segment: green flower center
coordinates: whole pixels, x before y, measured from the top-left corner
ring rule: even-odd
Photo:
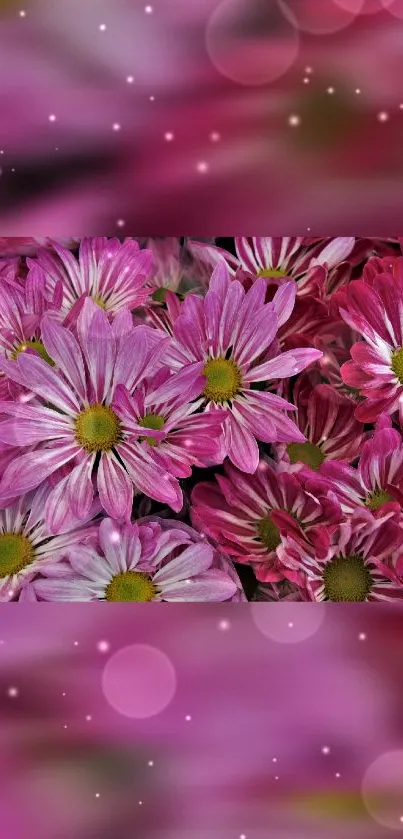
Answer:
[[[119,574],[114,577],[109,584],[106,590],[106,600],[113,602],[149,602],[155,599],[156,593],[156,589],[149,577],[144,573],[133,571],[127,571]]]
[[[78,444],[91,453],[111,450],[120,440],[122,436],[121,425],[120,421],[116,414],[107,406],[96,404],[83,411],[76,417],[75,424],[76,437]]]
[[[25,352],[29,348],[35,351],[44,360],[51,366],[55,366],[55,364],[47,352],[44,346],[40,341],[33,340],[31,341],[26,341],[18,345],[12,354],[12,358],[16,359],[21,352]]]
[[[278,269],[268,268],[260,270],[257,274],[257,277],[272,278],[282,278],[288,275],[284,270]]]
[[[163,416],[154,414],[148,414],[143,418],[139,421],[139,425],[146,428],[151,429],[158,430],[158,431],[163,429],[165,424],[165,420]],[[151,437],[144,437],[139,439],[145,440],[152,446],[156,446],[158,442],[155,438]]]
[[[403,383],[403,347],[393,353],[391,361],[391,367],[397,378],[402,385]]]
[[[12,533],[0,534],[0,577],[5,577],[19,572],[34,560],[34,551],[30,541],[23,535]]]
[[[365,501],[365,506],[374,511],[380,508],[384,504],[390,501],[393,501],[393,497],[386,491],[382,489],[379,489],[368,495]]]
[[[102,298],[98,295],[93,295],[92,298],[93,302],[104,311],[106,310],[106,304]]]
[[[325,596],[327,600],[341,602],[361,602],[366,600],[371,591],[373,582],[370,572],[366,567],[363,558],[357,555],[347,556],[348,557],[338,556],[326,565],[323,576],[325,587]]]
[[[165,303],[167,293],[169,289],[165,287],[162,286],[158,288],[151,295],[153,300],[160,303]]]
[[[287,446],[287,452],[291,463],[294,464],[300,462],[309,466],[314,470],[318,469],[325,459],[320,447],[309,442],[303,443],[292,443]]]
[[[238,391],[241,384],[241,377],[239,369],[233,361],[222,358],[208,360],[204,367],[202,373],[206,377],[207,382],[203,392],[206,398],[216,403],[222,403],[232,399]]]
[[[257,523],[257,529],[259,538],[269,551],[275,550],[281,542],[280,532],[277,527],[272,521],[271,516],[267,515]]]

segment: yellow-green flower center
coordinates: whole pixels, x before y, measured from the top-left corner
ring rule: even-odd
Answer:
[[[93,302],[99,307],[103,310],[106,310],[106,304],[100,295],[93,295],[92,298]]]
[[[318,469],[325,459],[320,447],[309,442],[303,443],[292,443],[287,446],[287,451],[291,464],[303,463],[315,470]]]
[[[131,571],[125,571],[113,577],[106,590],[106,600],[113,602],[149,602],[155,599],[157,591],[148,575],[141,572]]]
[[[267,268],[261,270],[257,273],[257,277],[272,278],[282,278],[288,275],[284,270],[280,269]]]
[[[162,430],[165,424],[165,420],[163,416],[154,414],[148,414],[143,418],[139,421],[139,425],[146,428],[156,430]],[[152,437],[144,437],[143,439],[147,441],[151,446],[156,446],[158,441]]]
[[[368,495],[365,501],[365,506],[367,506],[370,510],[374,511],[380,508],[384,504],[388,502],[393,501],[393,497],[385,490],[379,489]]]
[[[97,404],[91,406],[83,411],[76,417],[75,424],[76,437],[78,444],[91,453],[111,450],[120,440],[122,436],[121,424],[117,415],[107,406]]]
[[[5,577],[19,572],[34,560],[34,551],[31,542],[24,536],[20,534],[10,533],[4,533],[0,535],[0,577]]]
[[[166,298],[168,290],[170,290],[166,287],[162,286],[158,288],[152,293],[152,299],[157,302],[161,303],[165,303]]]
[[[207,399],[216,403],[222,403],[232,399],[239,390],[241,383],[241,375],[239,369],[231,359],[219,358],[217,359],[210,359],[205,365],[202,372],[207,380],[203,393]]]
[[[391,367],[397,378],[402,385],[403,383],[403,347],[393,352],[391,362]]]
[[[33,340],[31,341],[26,341],[18,345],[12,354],[12,358],[16,359],[21,352],[25,352],[27,349],[31,349],[35,351],[44,360],[51,366],[55,366],[54,362],[49,355],[46,350],[44,346],[40,341]]]
[[[270,514],[267,515],[258,522],[257,527],[258,534],[261,541],[269,551],[275,550],[281,542],[280,532],[272,520]]]
[[[373,582],[370,571],[366,568],[365,563],[362,557],[355,555],[345,557],[339,556],[335,558],[326,565],[323,576],[325,587],[325,596],[327,600],[339,602],[361,602],[366,600],[371,591]]]

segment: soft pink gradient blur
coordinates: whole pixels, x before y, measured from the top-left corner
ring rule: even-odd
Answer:
[[[133,0],[1,0],[0,5],[0,231],[4,236],[37,235],[67,236],[121,231],[138,235],[166,235],[285,234],[391,234],[402,208],[403,72],[403,3],[399,0],[157,0],[149,4]]]
[[[138,604],[80,605],[24,604],[23,610],[6,603],[0,611],[0,735],[1,743],[0,796],[2,836],[23,839],[133,839],[241,839],[341,839],[387,839],[392,833],[375,820],[391,790],[402,799],[401,767],[380,778],[376,763],[381,755],[403,749],[401,650],[403,610],[392,605],[326,604],[320,621],[316,621],[317,604],[288,603],[285,610],[281,605],[265,603],[252,606],[231,605],[150,606]],[[149,671],[144,670],[144,647],[138,671],[138,644],[156,648],[175,673],[168,692],[155,649],[151,655]],[[375,818],[368,813],[362,800],[362,783],[369,770],[375,794]],[[116,669],[122,649],[132,647],[130,668]],[[153,684],[148,712],[142,691],[144,675]],[[253,611],[258,608],[271,618],[265,627]],[[394,810],[397,833],[403,830]],[[141,708],[135,697],[137,678]],[[115,707],[123,703],[123,714]]]

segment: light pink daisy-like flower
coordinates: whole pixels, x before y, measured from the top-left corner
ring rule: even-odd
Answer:
[[[201,468],[223,462],[224,456],[222,449],[222,425],[225,419],[220,412],[207,412],[197,413],[204,401],[203,397],[199,398],[203,380],[198,376],[189,382],[189,373],[186,368],[173,375],[165,368],[156,373],[153,377],[143,381],[136,389],[131,398],[127,390],[119,388],[120,416],[127,421],[128,427],[132,422],[136,425],[163,432],[164,436],[160,440],[149,436],[144,443],[153,448],[153,455],[156,462],[160,464],[163,471],[167,470],[178,478],[188,478],[191,474],[193,464]]]
[[[305,593],[304,599],[319,601],[358,602],[403,599],[403,587],[397,583],[393,572],[388,566],[391,556],[403,543],[403,530],[398,523],[399,519],[392,511],[388,511],[381,517],[375,518],[368,509],[363,508],[357,511],[334,531],[330,546],[316,549],[307,543],[298,542],[291,537],[285,539],[279,549],[279,554],[285,570],[285,575],[292,581],[300,585]]]
[[[331,488],[338,497],[344,512],[351,513],[358,507],[365,506],[376,515],[381,514],[385,504],[393,504],[398,510],[403,503],[403,495],[401,491],[403,484],[403,442],[401,434],[391,427],[391,423],[388,417],[382,416],[378,421],[374,436],[363,444],[357,469],[338,461],[328,461],[320,467],[316,476],[306,484],[307,488],[314,493],[325,487]]]
[[[48,491],[48,487],[44,485],[36,491],[26,494],[6,510],[0,510],[0,601],[9,601],[17,595],[25,584],[34,578],[49,562],[53,563],[64,555],[67,549],[79,543],[95,542],[98,528],[90,524],[91,519],[99,512],[99,505],[95,502],[88,512],[85,522],[79,521],[73,517],[55,534],[50,533],[44,521],[44,509]]]
[[[43,272],[35,268],[24,282],[17,278],[13,267],[9,266],[7,271],[3,270],[0,276],[0,349],[10,358],[16,358],[20,352],[35,352],[50,362],[40,338],[40,324],[43,314],[47,311],[57,311],[61,303],[62,291],[61,286],[55,286],[52,295],[46,293],[46,284]]]
[[[42,599],[54,601],[82,601],[103,600],[112,602],[189,601],[220,601],[240,599],[240,585],[233,570],[229,571],[217,562],[214,549],[185,527],[170,527],[171,522],[155,519],[120,525],[111,519],[104,519],[99,528],[100,553],[92,547],[80,546],[71,548],[68,555],[68,563],[56,564],[53,569],[49,566],[45,572],[48,578],[35,583],[36,594]]]
[[[49,250],[40,250],[36,260],[27,259],[31,270],[40,265],[46,276],[47,288],[52,292],[59,282],[63,288],[62,309],[63,315],[73,317],[78,313],[84,300],[88,296],[111,316],[126,308],[131,310],[144,306],[151,293],[146,284],[152,263],[152,257],[149,250],[141,250],[137,242],[133,239],[126,240],[122,243],[117,239],[102,237],[83,238],[80,243],[78,261],[70,251],[55,242],[53,246],[53,252]]]
[[[160,461],[153,458],[153,449],[143,441],[148,436],[159,439],[165,435],[162,431],[150,429],[133,418],[128,419],[118,386],[122,385],[132,393],[146,375],[159,367],[168,339],[147,326],[133,327],[130,314],[122,311],[110,325],[106,313],[87,298],[77,322],[77,336],[48,316],[42,319],[42,340],[54,367],[38,356],[21,353],[15,361],[0,361],[0,368],[9,378],[37,394],[36,405],[0,401],[0,414],[8,414],[11,418],[0,423],[0,441],[26,449],[6,467],[0,482],[0,503],[11,496],[15,497],[34,488],[55,471],[68,465],[69,471],[50,494],[46,506],[46,518],[52,531],[70,508],[74,514],[85,516],[92,503],[94,489],[92,477],[95,472],[100,501],[107,513],[118,519],[128,519],[131,514],[134,483],[140,491],[179,510],[182,505],[182,494],[177,480],[163,469]],[[182,378],[184,401],[188,390],[199,377],[201,389],[204,380],[198,375],[202,365],[195,365]],[[25,451],[29,446],[40,444],[34,451]]]
[[[216,475],[216,483],[204,482],[197,484],[192,493],[192,521],[197,528],[211,537],[237,562],[252,564],[256,577],[263,582],[279,581],[284,578],[278,558],[277,550],[284,536],[291,535],[298,540],[315,539],[315,534],[325,526],[331,529],[341,518],[340,506],[333,493],[321,492],[316,498],[306,492],[295,475],[277,472],[267,461],[262,460],[257,471],[253,476],[245,475],[230,464],[226,464],[224,476]]]
[[[365,422],[374,422],[381,413],[393,414],[398,410],[401,423],[403,419],[403,258],[398,258],[393,262],[392,273],[379,273],[374,275],[371,283],[360,280],[351,282],[345,289],[345,305],[340,307],[340,313],[348,325],[362,335],[364,340],[354,344],[351,350],[351,360],[342,365],[341,371],[344,382],[359,391],[360,395],[366,399],[356,407],[356,417]]]
[[[190,294],[182,305],[181,313],[175,322],[173,331],[174,339],[167,355],[168,362],[175,371],[201,361],[206,382],[203,392],[206,410],[227,413],[223,433],[223,449],[230,459],[240,470],[253,473],[257,469],[259,458],[257,439],[267,442],[280,441],[304,441],[303,436],[285,413],[289,410],[296,410],[294,406],[275,394],[254,389],[257,383],[293,376],[321,356],[321,352],[314,349],[295,349],[268,359],[269,350],[274,341],[278,327],[287,320],[293,308],[295,297],[295,282],[287,283],[278,290],[272,302],[265,305],[266,283],[259,279],[247,293],[238,281],[231,279],[226,265],[223,261],[215,268],[205,299]],[[260,363],[263,354],[266,360]]]
[[[365,438],[364,426],[355,417],[356,402],[326,384],[320,384],[311,389],[308,377],[297,382],[294,397],[298,407],[297,423],[307,442],[299,442],[277,447],[279,458],[285,461],[287,471],[291,465],[295,471],[306,468],[317,470],[324,461],[331,460],[353,461],[359,454]]]

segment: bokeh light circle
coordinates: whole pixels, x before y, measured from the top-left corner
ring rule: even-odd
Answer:
[[[220,74],[239,84],[247,86],[268,84],[283,76],[295,62],[299,51],[299,33],[291,21],[286,19],[276,3],[269,3],[265,0],[223,0],[209,18],[205,32],[206,48],[210,59]]]
[[[383,0],[333,0],[334,3],[342,8],[355,14],[376,14],[383,10]]]
[[[104,668],[102,680],[104,695],[111,706],[119,713],[125,716],[138,719],[144,719],[157,715],[166,708],[171,701],[176,691],[176,673],[171,661],[161,650],[149,645],[137,644],[120,649],[109,659]]]
[[[381,0],[384,8],[388,11],[394,16],[400,19],[403,19],[403,0]]]
[[[355,9],[362,0],[351,0],[349,9],[347,0],[343,6],[333,0],[287,0],[276,0],[287,19],[302,31],[314,35],[328,35],[345,29],[355,20],[361,8]]]
[[[397,750],[382,754],[370,765],[365,774],[362,784],[362,795],[365,806],[372,818],[379,824],[390,829],[403,832],[403,750]]]
[[[264,603],[251,603],[252,618],[256,626],[263,635],[277,642],[291,644],[303,641],[314,635],[322,624],[325,616],[325,605],[321,603],[282,602],[281,605]]]

